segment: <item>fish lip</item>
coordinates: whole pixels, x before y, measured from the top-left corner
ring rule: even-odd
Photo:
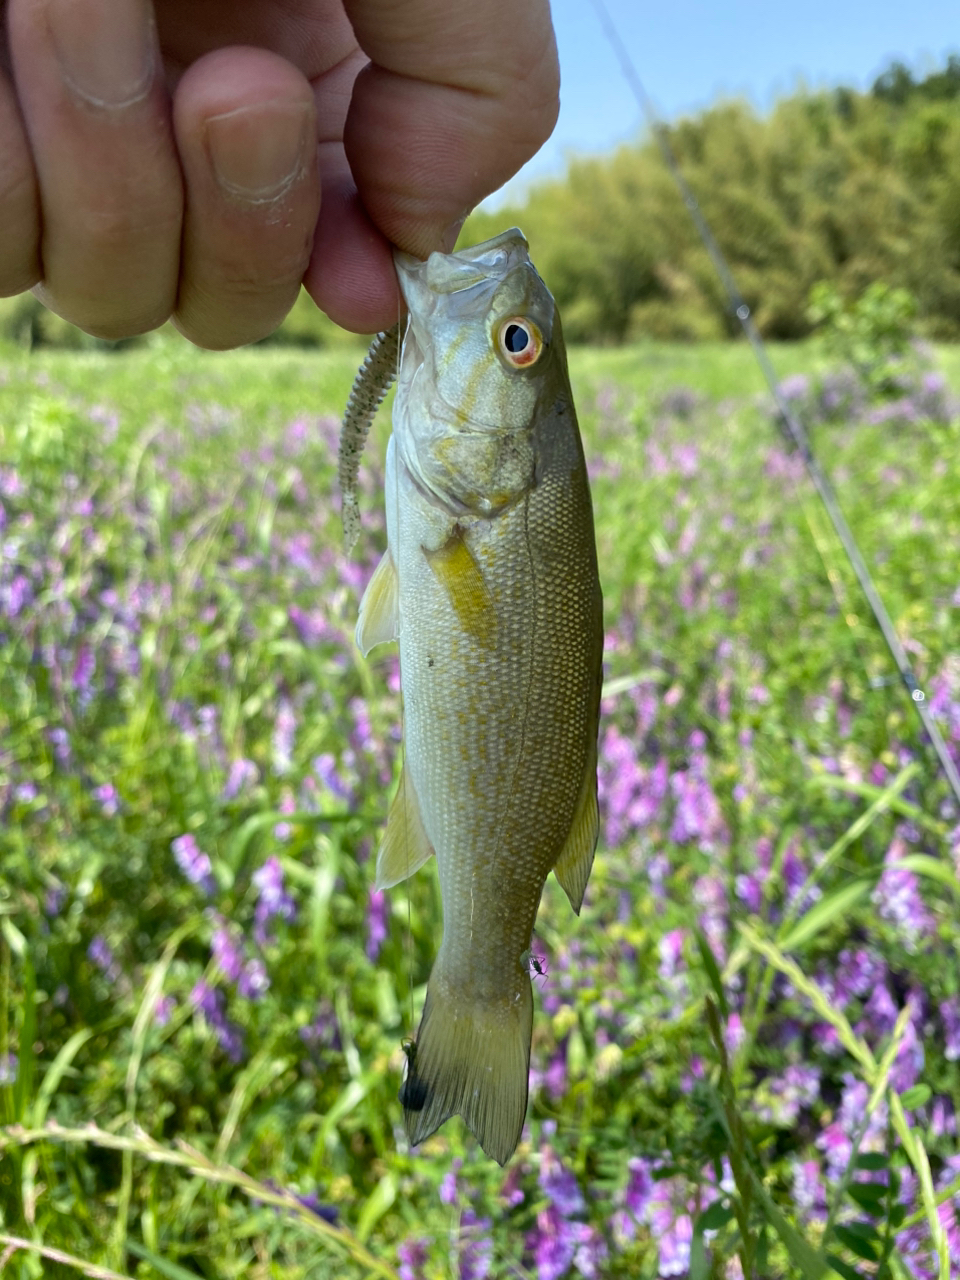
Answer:
[[[515,268],[530,261],[528,242],[519,228],[512,227],[487,241],[447,254],[435,250],[424,260],[397,249],[394,250],[394,260],[402,288],[405,281],[423,280],[434,293],[453,294],[469,288],[478,280],[494,279],[498,284]]]
[[[445,299],[444,309],[449,318],[474,315],[496,291],[500,284],[514,271],[525,266],[532,270],[527,242],[521,231],[514,227],[483,243],[448,254],[433,252],[425,261],[398,250],[394,250],[394,261],[400,287],[411,316],[424,321],[435,311],[440,296]]]

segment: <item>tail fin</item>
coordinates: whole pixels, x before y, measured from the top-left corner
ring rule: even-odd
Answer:
[[[530,977],[523,973],[517,998],[492,1004],[470,1003],[447,987],[434,968],[417,1040],[408,1053],[407,1074],[399,1095],[404,1108],[406,1133],[414,1146],[430,1135],[451,1116],[459,1113],[477,1138],[484,1152],[503,1166],[517,1147],[526,1113],[533,1006]]]

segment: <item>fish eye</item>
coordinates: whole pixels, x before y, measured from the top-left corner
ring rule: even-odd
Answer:
[[[536,324],[530,319],[519,316],[506,318],[499,326],[497,340],[500,354],[509,365],[519,369],[528,368],[537,361],[543,350],[544,344],[542,335]]]

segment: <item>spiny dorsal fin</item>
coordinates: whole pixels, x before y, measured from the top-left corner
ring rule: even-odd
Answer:
[[[354,546],[360,531],[360,517],[356,490],[360,464],[366,439],[377,410],[395,376],[400,340],[400,322],[395,326],[376,335],[363,364],[357,374],[349,396],[342,423],[338,459],[338,478],[342,504],[342,522],[346,551]]]
[[[444,545],[436,550],[423,550],[430,567],[445,590],[464,631],[475,639],[483,648],[493,648],[496,642],[497,621],[493,598],[480,569],[462,535],[457,526]]]
[[[588,756],[587,765],[572,825],[564,847],[554,867],[556,877],[567,895],[574,912],[579,914],[593,862],[599,831],[599,821],[597,791],[597,749],[595,743]]]
[[[418,798],[405,762],[398,787],[389,812],[387,825],[377,858],[375,889],[388,889],[403,881],[425,864],[434,851],[423,826]]]
[[[389,549],[381,559],[361,599],[355,635],[357,645],[365,657],[376,644],[389,642],[397,638],[398,626],[398,578]]]

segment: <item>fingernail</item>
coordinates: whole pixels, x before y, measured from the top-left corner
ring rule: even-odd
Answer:
[[[98,106],[122,107],[143,98],[151,86],[155,64],[155,36],[152,9],[147,0],[124,0],[123,4],[104,0],[47,0],[47,22],[52,42],[65,82],[80,97]]]
[[[214,172],[222,188],[229,193],[254,203],[265,203],[275,200],[291,187],[306,169],[316,145],[313,109],[309,104],[284,103],[252,106],[211,117],[206,124],[207,147]]]

